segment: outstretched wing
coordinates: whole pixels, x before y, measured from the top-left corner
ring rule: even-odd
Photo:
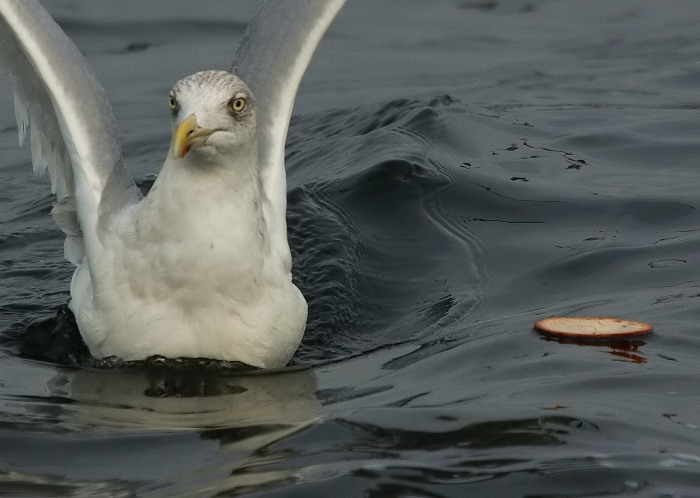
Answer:
[[[0,0],[0,63],[9,69],[15,80],[15,109],[21,146],[29,129],[32,159],[35,173],[50,172],[52,191],[58,199],[51,213],[67,236],[65,250],[66,258],[78,265],[84,251],[99,253],[98,225],[113,212],[139,197],[138,189],[124,168],[113,114],[103,89],[77,48],[39,3],[34,0]]]
[[[278,255],[287,267],[291,268],[286,229],[286,172],[284,166],[284,149],[290,117],[300,81],[317,46],[331,22],[344,4],[346,0],[265,0],[248,27],[233,64],[233,71],[247,83],[256,97],[258,126],[259,154],[263,188],[267,196],[265,208],[272,248],[286,251]]]

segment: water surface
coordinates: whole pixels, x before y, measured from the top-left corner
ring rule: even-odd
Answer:
[[[72,367],[20,356],[20,346],[9,342],[0,355],[0,494],[182,495],[245,494],[272,496],[602,496],[694,495],[700,485],[699,416],[700,296],[698,191],[700,48],[697,2],[535,0],[506,2],[440,0],[431,2],[350,0],[324,40],[301,87],[287,142],[289,233],[295,261],[294,277],[311,305],[306,336],[289,369],[265,374],[176,369]],[[176,80],[199,69],[227,68],[256,2],[89,2],[55,1],[49,10],[88,57],[113,100],[129,168],[145,188],[162,163],[169,143],[167,92]],[[33,178],[27,151],[18,150],[10,84],[0,79],[0,328],[7,339],[30,323],[52,318],[67,299],[72,266],[62,259],[62,237],[48,215],[52,203],[46,178]],[[619,316],[653,323],[655,333],[632,341],[585,344],[546,341],[531,329],[534,320],[560,314]]]

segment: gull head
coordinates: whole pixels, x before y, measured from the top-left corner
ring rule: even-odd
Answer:
[[[234,74],[224,71],[202,71],[180,80],[169,93],[169,105],[173,118],[173,134],[171,148],[171,156],[177,160],[193,156],[199,159],[214,158],[222,155],[235,154],[255,146],[256,122],[256,110],[255,101],[251,91],[243,81]]]

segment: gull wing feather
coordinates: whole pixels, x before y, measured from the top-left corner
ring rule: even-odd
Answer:
[[[57,199],[51,214],[67,236],[65,248],[66,258],[78,265],[86,250],[89,262],[92,254],[99,259],[99,230],[110,215],[139,198],[138,189],[124,167],[113,113],[102,87],[78,49],[36,0],[0,0],[0,64],[8,68],[15,81],[15,107],[20,145],[24,142],[28,128],[34,172],[50,172],[51,188]]]
[[[233,71],[246,82],[256,96],[258,127],[258,144],[262,186],[266,196],[265,208],[271,245],[289,271],[291,266],[286,229],[286,173],[284,165],[284,150],[288,127],[298,86],[316,48],[328,28],[346,0],[266,0],[262,4],[248,27],[234,60]]]

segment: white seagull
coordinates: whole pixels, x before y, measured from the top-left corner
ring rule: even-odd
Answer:
[[[180,80],[164,98],[172,112],[172,141],[165,162],[150,192],[143,199],[124,165],[114,117],[104,91],[75,45],[36,0],[0,0],[0,63],[9,69],[15,80],[15,106],[21,146],[28,128],[34,171],[50,173],[52,192],[58,197],[51,214],[66,234],[65,257],[77,266],[70,285],[70,307],[91,354],[97,358],[115,356],[125,360],[141,360],[156,355],[172,358],[207,358],[241,362],[261,368],[284,367],[300,343],[306,323],[307,304],[291,280],[291,257],[286,234],[286,176],[283,157],[287,130],[298,85],[315,49],[345,0],[266,0],[259,8],[236,55],[232,71],[203,71]]]

